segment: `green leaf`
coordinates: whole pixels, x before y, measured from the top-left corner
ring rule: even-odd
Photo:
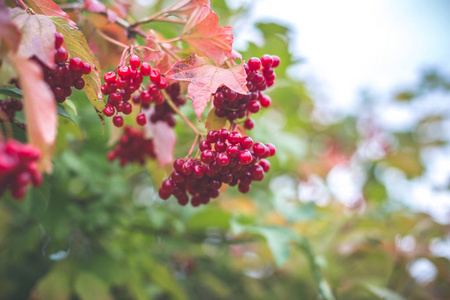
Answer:
[[[208,114],[206,120],[206,125],[207,131],[216,130],[218,130],[224,128],[227,121],[227,118],[223,117],[219,117],[215,114],[216,108],[213,108]]]
[[[230,213],[218,208],[207,208],[197,213],[192,216],[187,224],[190,230],[195,230],[204,229],[208,227],[216,227],[225,229],[229,229],[229,222],[231,215]]]
[[[22,99],[22,92],[20,89],[16,88],[11,88],[1,87],[0,90],[0,94],[6,95],[6,96],[18,99]]]
[[[378,287],[374,285],[368,283],[363,285],[379,299],[386,300],[404,300],[406,299],[402,296],[387,288]]]
[[[102,280],[98,277],[88,272],[80,272],[77,277],[75,281],[75,290],[79,297],[83,300],[112,300],[113,298],[109,292],[109,288],[107,284]]]
[[[57,108],[58,114],[63,117],[64,117],[72,121],[72,122],[76,124],[75,120],[68,114],[65,108],[65,107],[58,103]]]
[[[102,125],[103,131],[105,122],[103,112],[105,104],[99,97],[101,82],[101,73],[99,64],[95,56],[90,49],[82,32],[76,28],[70,25],[67,19],[59,17],[51,17],[57,29],[64,37],[64,41],[67,46],[70,57],[80,57],[84,62],[88,62],[92,67],[91,73],[87,75],[83,75],[86,84],[83,90],[96,111]]]
[[[143,266],[148,272],[148,274],[154,283],[167,291],[172,295],[172,299],[177,299],[182,300],[187,299],[185,293],[181,290],[176,281],[165,265],[160,264],[156,262],[146,261],[142,261]]]
[[[70,281],[69,275],[66,269],[66,264],[62,265],[58,265],[49,272],[46,276],[39,280],[35,288],[32,293],[32,299],[41,300],[69,300],[71,292]]]

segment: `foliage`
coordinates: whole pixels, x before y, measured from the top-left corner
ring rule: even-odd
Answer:
[[[35,36],[37,28],[26,31],[5,12],[4,2],[0,0],[0,86],[0,97],[24,99],[25,111],[16,113],[16,123],[2,123],[3,134],[38,146],[49,161],[41,170],[50,171],[39,188],[30,189],[25,199],[16,202],[9,193],[3,194],[0,203],[0,299],[358,299],[446,299],[449,294],[449,259],[431,250],[433,244],[448,241],[448,225],[399,201],[383,175],[390,171],[400,172],[407,181],[421,178],[429,167],[420,158],[427,150],[448,148],[448,139],[422,133],[427,126],[448,122],[448,114],[425,115],[403,133],[379,126],[375,112],[378,104],[371,96],[363,95],[361,113],[327,122],[328,112],[312,98],[306,83],[290,76],[289,69],[297,67],[298,58],[290,52],[289,28],[273,23],[259,23],[254,26],[263,36],[261,44],[249,42],[247,49],[241,49],[242,60],[232,50],[231,20],[237,16],[245,18],[246,6],[233,10],[223,1],[193,1],[157,1],[149,7],[141,7],[138,3],[116,0],[101,3],[95,0],[79,2],[26,1],[37,15],[25,13],[29,19],[44,19],[56,28],[44,36]],[[272,99],[272,107],[255,115],[255,127],[249,134],[256,140],[277,145],[277,153],[263,182],[255,182],[247,195],[223,186],[221,196],[207,205],[196,208],[179,206],[174,199],[162,200],[158,197],[159,186],[171,171],[170,161],[189,153],[194,138],[205,131],[229,125],[225,119],[204,111],[211,101],[209,95],[224,84],[236,92],[246,92],[243,62],[266,53],[278,55],[282,62],[277,71],[277,83],[267,91]],[[107,155],[122,134],[103,113],[105,103],[99,97],[102,75],[115,69],[132,46],[161,69],[169,80],[179,80],[190,104],[179,108],[175,128],[149,128],[149,134],[162,144],[156,150],[159,161],[149,159],[143,165],[129,164],[123,167],[107,160]],[[52,65],[53,51],[10,43],[18,27],[21,41],[33,44],[33,37],[43,41],[54,36],[55,29],[62,33],[70,56],[77,56],[94,66],[94,72],[85,76],[85,91],[76,91],[62,104],[56,104],[34,62],[24,59],[35,56]],[[449,82],[437,72],[428,72],[412,88],[396,93],[386,106],[400,103],[412,109],[428,95],[438,92],[448,95]],[[330,185],[331,173],[342,167],[355,173],[356,196],[344,205]],[[418,259],[425,259],[435,267],[436,275],[425,282],[413,277],[408,270]],[[20,79],[20,91],[9,81],[17,75]],[[231,26],[219,26],[217,15]],[[186,24],[174,21],[173,15],[181,16]],[[26,26],[44,26],[36,20]],[[166,52],[169,42],[177,46]],[[27,125],[27,133],[20,127],[21,122]],[[136,126],[130,117],[125,124]],[[195,120],[185,127],[184,119]],[[145,38],[139,33],[143,31],[150,33]],[[412,239],[413,247],[404,245]]]

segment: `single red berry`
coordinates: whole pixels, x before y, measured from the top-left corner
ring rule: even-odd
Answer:
[[[89,63],[85,62],[82,65],[82,66],[81,70],[82,74],[86,75],[90,74],[92,70],[92,66]]]
[[[269,96],[265,95],[263,95],[260,100],[260,102],[261,106],[266,108],[270,106],[271,104],[271,98]]]
[[[261,60],[259,58],[253,57],[249,59],[248,63],[247,63],[250,70],[253,71],[259,70],[261,67]]]
[[[220,140],[218,140],[215,144],[215,150],[218,152],[222,152],[226,151],[227,146],[228,146],[227,142]]]
[[[218,131],[214,130],[207,132],[207,141],[211,143],[215,143],[218,139],[219,138]]]
[[[146,117],[144,113],[139,113],[136,118],[136,121],[138,125],[142,126],[146,124],[147,122],[147,121]]]
[[[279,66],[280,62],[280,58],[277,56],[276,55],[272,55],[272,61],[273,59],[272,66],[274,68],[275,68]]]
[[[171,194],[168,192],[167,192],[161,187],[158,192],[159,197],[164,200],[167,200],[170,196]]]
[[[64,38],[62,34],[60,32],[56,32],[55,35],[55,49],[56,49],[62,46],[63,42],[64,42]]]
[[[218,131],[219,139],[222,141],[226,141],[229,135],[229,131],[226,129],[223,128]]]
[[[216,161],[218,165],[223,167],[228,165],[229,163],[229,158],[227,154],[223,153],[218,153],[216,157]]]
[[[254,127],[254,122],[251,118],[247,118],[244,122],[244,127],[249,130],[253,129]]]
[[[239,157],[239,162],[244,165],[249,164],[253,159],[253,157],[249,150],[242,150],[239,154],[238,159]]]
[[[265,150],[265,145],[263,143],[259,142],[258,142],[253,145],[253,150],[255,154],[259,156],[264,154]]]
[[[108,83],[112,83],[116,81],[116,73],[111,71],[112,72],[107,72],[104,76],[104,78],[103,76],[105,82]]]
[[[204,170],[202,166],[200,165],[195,165],[193,169],[193,176],[198,179],[203,177],[204,175]]]
[[[131,104],[132,103],[127,102],[123,104],[123,112],[126,116],[127,115],[131,114],[133,107]]]
[[[104,112],[105,116],[110,117],[114,115],[115,111],[114,107],[110,104],[106,104],[106,106],[104,110],[103,109],[103,114]]]
[[[124,123],[123,117],[120,115],[115,115],[113,118],[113,124],[117,127],[122,127]]]
[[[239,191],[244,194],[247,193],[250,189],[250,185],[244,185],[246,184],[239,183],[238,188]]]
[[[256,113],[260,110],[260,106],[261,106],[259,102],[257,100],[253,100],[249,102],[247,106],[248,111],[252,113]]]
[[[79,78],[74,81],[73,85],[76,89],[81,90],[84,88],[85,84],[85,82],[83,78]]]
[[[164,77],[160,77],[160,79],[157,85],[158,85],[159,89],[163,89],[167,88],[168,84],[165,78]]]
[[[269,156],[271,156],[275,155],[276,151],[276,147],[271,143],[267,143],[265,146],[269,149]]]
[[[149,76],[151,71],[151,67],[150,66],[147,62],[143,62],[140,68],[140,71],[143,76]]]
[[[251,171],[251,175],[253,179],[259,181],[263,179],[264,177],[264,172],[263,167],[257,164],[256,164],[252,166]]]
[[[137,55],[132,55],[129,60],[129,63],[132,69],[136,69],[140,66],[141,62],[141,61]]]
[[[82,69],[83,63],[81,59],[82,58],[76,57],[72,57],[69,62],[69,68],[74,71],[78,71]]]
[[[123,96],[120,91],[115,91],[111,93],[108,98],[108,103],[112,105],[113,106],[117,106],[123,100]]]
[[[126,79],[128,79],[130,75],[130,68],[127,66],[121,66],[118,70],[118,75],[123,78]]]
[[[215,157],[215,156],[214,152],[208,149],[204,150],[203,150],[200,157],[202,162],[206,164],[208,164],[214,161]]]
[[[271,55],[266,54],[261,57],[261,64],[263,68],[269,68],[271,67],[273,63],[273,59]]]
[[[153,83],[158,84],[159,84],[161,76],[160,77],[160,73],[158,69],[152,69],[150,73],[150,78]]]
[[[163,181],[161,187],[166,193],[172,193],[175,187],[175,183],[172,179],[168,178]]]
[[[179,158],[174,161],[173,166],[176,171],[180,172],[182,171],[182,167],[184,163],[184,160],[180,158]]]
[[[238,155],[240,151],[238,146],[236,145],[229,145],[226,150],[226,154],[227,153],[229,157],[234,157],[238,156]]]
[[[145,90],[141,92],[140,97],[141,101],[144,103],[150,103],[152,101],[152,97],[149,91],[147,90]]]
[[[199,147],[200,151],[203,151],[209,149],[207,150],[211,150],[211,144],[206,140],[202,140],[200,143]]]
[[[265,159],[261,159],[259,162],[259,165],[263,168],[264,172],[268,172],[270,169],[270,163],[269,161]]]
[[[231,132],[230,132],[228,136],[228,142],[231,144],[236,145],[234,144],[239,144],[242,138],[240,133],[235,131]]]
[[[60,47],[56,49],[55,50],[55,63],[65,63],[68,58],[68,55],[66,49],[64,47]]]
[[[253,145],[253,141],[250,137],[246,136],[244,138],[243,136],[240,143],[241,149],[245,150],[246,149],[251,149]]]

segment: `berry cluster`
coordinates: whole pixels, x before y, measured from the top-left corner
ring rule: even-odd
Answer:
[[[108,95],[108,101],[103,112],[108,117],[113,117],[113,124],[117,127],[123,127],[124,121],[122,114],[129,115],[133,110],[133,105],[129,102],[130,98],[134,104],[141,104],[142,109],[149,108],[151,101],[158,105],[164,103],[164,98],[160,91],[161,89],[165,89],[168,85],[164,77],[160,73],[158,69],[152,69],[147,62],[142,62],[137,55],[131,55],[128,65],[123,65],[118,68],[117,72],[109,72],[104,75],[104,83],[101,88],[102,95]],[[136,121],[141,126],[145,125],[147,121],[144,113],[140,112],[137,116]],[[134,93],[140,89],[145,77],[150,77],[150,82],[148,88],[136,93]]]
[[[14,140],[9,140],[5,142],[0,140],[0,196],[8,189],[10,189],[13,198],[19,200],[25,196],[27,188],[30,183],[34,186],[40,185],[42,181],[42,175],[38,171],[36,162],[40,156],[40,152],[28,144],[22,144]]]
[[[253,120],[249,118],[251,113],[257,113],[261,107],[268,108],[271,104],[271,98],[261,92],[274,84],[275,77],[274,68],[278,67],[280,60],[278,56],[273,56],[266,54],[260,58],[252,57],[244,66],[247,76],[247,87],[249,91],[246,95],[239,94],[224,86],[218,88],[214,96],[213,104],[216,109],[215,114],[219,117],[225,117],[231,122],[245,117],[244,126],[247,129],[251,129],[255,126]]]
[[[265,158],[275,155],[275,148],[273,144],[254,143],[250,137],[246,136],[242,137],[240,133],[235,131],[230,132],[224,128],[218,131],[214,130],[208,132],[206,140],[201,141],[199,148],[201,152],[200,159],[189,158],[185,160],[180,158],[175,160],[173,165],[174,169],[171,173],[170,177],[164,180],[159,190],[159,196],[163,199],[167,199],[173,194],[180,205],[186,205],[189,201],[188,193],[192,196],[191,200],[191,205],[195,207],[200,205],[209,203],[211,198],[216,198],[219,194],[219,190],[223,183],[233,186],[238,185],[238,190],[242,193],[248,193],[252,181],[259,181],[263,179],[265,174],[270,168],[270,164]]]
[[[108,153],[108,160],[113,162],[116,158],[120,160],[120,165],[124,166],[128,163],[137,162],[143,165],[147,156],[152,158],[156,157],[153,146],[153,143],[152,139],[145,139],[142,132],[132,128],[128,126],[125,126],[123,135],[120,140],[118,144],[113,150]]]
[[[163,102],[162,104],[156,105],[154,113],[150,115],[150,120],[153,124],[159,121],[165,121],[169,126],[174,127],[175,125],[175,120],[173,116],[175,112],[172,108],[167,102]],[[175,83],[170,85],[165,89],[170,98],[174,104],[178,107],[184,105],[186,102],[185,98],[180,95],[180,88],[179,83]]]
[[[85,85],[85,81],[81,76],[90,74],[92,70],[92,66],[88,62],[83,62],[81,58],[77,57],[73,57],[67,62],[68,58],[68,54],[66,50],[62,45],[64,41],[63,35],[56,31],[55,38],[55,55],[54,59],[56,64],[54,68],[49,68],[37,59],[33,57],[41,66],[44,71],[44,79],[51,88],[57,102],[62,104],[72,93],[71,87],[74,87],[79,90],[83,89]]]
[[[2,120],[1,115],[0,118],[0,122],[5,121],[14,122],[16,112],[21,111],[22,111],[23,107],[23,103],[17,99],[11,98],[7,100],[0,100],[0,112],[4,113],[8,119],[9,120]]]

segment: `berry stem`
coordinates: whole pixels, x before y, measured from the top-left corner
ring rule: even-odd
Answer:
[[[164,15],[171,11],[169,9],[165,9],[158,12],[153,15],[146,18],[144,18],[135,22],[130,25],[131,28],[134,28],[140,25],[145,23],[149,23],[155,21],[169,22],[176,23],[184,24],[187,23],[183,20],[169,19],[163,16]]]
[[[23,0],[17,0],[17,3],[20,7],[21,8],[25,10],[29,9],[28,8],[28,7],[24,2]]]
[[[188,154],[186,155],[184,159],[185,159],[191,156],[192,153],[198,141],[200,134],[197,134],[194,140],[193,144],[192,144]]]
[[[161,92],[169,105],[183,120],[197,135],[197,137],[201,134],[195,126],[187,119],[173,102],[168,95],[165,90],[161,90]]]
[[[116,45],[124,48],[128,48],[128,46],[110,37],[105,34],[100,30],[97,30],[98,34],[103,38],[108,41]]]

